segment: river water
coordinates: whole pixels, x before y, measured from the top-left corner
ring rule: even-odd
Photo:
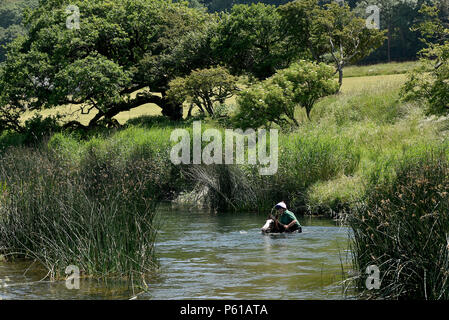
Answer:
[[[0,299],[127,299],[137,294],[138,299],[310,299],[345,299],[340,281],[349,272],[348,229],[331,220],[314,218],[300,219],[304,233],[277,236],[261,235],[260,228],[265,222],[265,216],[244,213],[222,214],[213,214],[199,210],[181,210],[162,208],[159,213],[161,227],[156,245],[156,252],[160,266],[159,271],[149,279],[149,289],[143,293],[119,283],[109,283],[106,287],[103,283],[92,280],[82,280],[79,290],[68,290],[64,281],[56,282],[39,281],[47,274],[29,262],[13,263],[0,262]]]

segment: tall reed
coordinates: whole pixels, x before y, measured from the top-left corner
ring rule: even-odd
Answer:
[[[259,171],[261,164],[251,165],[247,164],[239,165],[197,165],[186,169],[188,178],[195,182],[202,188],[206,189],[204,193],[206,201],[215,211],[232,211],[245,210],[266,212],[276,203],[282,200],[286,201],[292,209],[300,213],[307,213],[307,189],[318,181],[325,181],[342,174],[352,174],[359,165],[360,155],[350,139],[334,137],[325,133],[310,135],[306,132],[294,132],[294,133],[279,136],[278,165],[278,170],[274,175],[262,176]]]
[[[154,254],[154,246],[156,235],[155,207],[164,195],[162,186],[170,177],[170,166],[160,160],[157,154],[134,147],[128,157],[122,157],[117,151],[111,148],[104,154],[92,147],[85,150],[78,163],[69,161],[61,151],[45,149],[11,148],[0,156],[0,168],[1,196],[0,203],[0,249],[8,258],[29,258],[37,260],[46,267],[52,277],[62,277],[65,269],[69,265],[77,265],[83,274],[100,278],[108,278],[113,277],[144,280],[145,275],[152,271],[157,266]]]
[[[373,176],[365,199],[349,218],[348,222],[354,232],[352,247],[355,267],[359,274],[356,283],[362,294],[371,298],[406,299],[449,299],[449,163],[444,152],[433,151],[423,155],[417,155],[406,157],[397,165],[394,174],[386,177],[380,172]],[[365,282],[367,277],[366,268],[371,265],[376,265],[380,271],[380,289],[368,291]]]

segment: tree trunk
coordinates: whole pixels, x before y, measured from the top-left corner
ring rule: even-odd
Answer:
[[[343,67],[339,66],[338,68],[339,78],[339,89],[340,91],[343,81]]]
[[[309,121],[311,121],[310,115],[312,107],[306,106],[306,114]],[[299,127],[299,124],[298,125]]]
[[[100,110],[98,112],[90,121],[88,127],[89,129],[95,127],[100,119],[103,118],[107,121],[112,121],[112,118],[121,112],[128,111],[132,109],[140,106],[144,104],[151,103],[158,105],[162,110],[162,114],[168,117],[172,120],[178,120],[182,119],[183,113],[182,105],[177,104],[173,104],[166,98],[162,98],[158,96],[146,93],[147,94],[138,94],[135,99],[128,102],[124,102],[114,105],[110,107],[104,112]]]
[[[388,26],[387,37],[387,55],[388,61],[390,64],[391,60],[391,37],[390,26]]]
[[[169,100],[167,96],[166,91],[162,91],[162,97],[157,105],[162,108],[162,115],[166,116],[171,120],[175,121],[180,120],[183,118],[183,105],[181,104],[174,103]]]
[[[123,101],[123,102],[107,107],[106,111],[98,110],[97,114],[92,118],[87,126],[85,126],[80,123],[76,121],[71,121],[64,126],[69,127],[76,127],[86,129],[92,129],[98,125],[99,120],[103,118],[106,122],[113,123],[113,117],[120,113],[120,112],[127,111],[140,106],[144,104],[151,103],[158,105],[162,110],[162,114],[168,117],[172,120],[178,120],[182,119],[183,115],[183,111],[182,104],[174,104],[169,101],[166,97],[161,98],[159,96],[148,93],[140,93],[132,100],[128,102]]]
[[[187,118],[190,118],[192,116],[192,112],[194,107],[194,103],[191,103],[188,111]]]

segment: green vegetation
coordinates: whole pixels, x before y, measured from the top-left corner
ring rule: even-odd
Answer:
[[[224,104],[226,99],[230,98],[238,89],[237,84],[238,78],[232,75],[225,69],[220,66],[215,68],[198,70],[194,70],[191,74],[184,78],[179,77],[173,80],[169,84],[170,88],[167,93],[168,97],[176,103],[182,104],[186,101],[190,103],[190,106],[187,117],[191,116],[192,111],[195,106],[199,109],[202,114],[206,114],[210,116],[214,115],[215,104],[219,103]]]
[[[158,138],[162,130],[154,130],[150,133],[132,129],[105,139],[94,137],[87,142],[82,142],[68,136],[57,134],[50,139],[48,146],[36,149],[17,147],[10,149],[0,157],[0,171],[2,186],[0,217],[0,247],[9,260],[22,257],[34,259],[45,267],[52,278],[64,277],[64,270],[69,265],[77,265],[85,276],[94,276],[98,278],[125,278],[137,284],[145,284],[145,276],[155,269],[154,245],[157,227],[155,209],[160,200],[170,198],[181,185],[176,182],[177,177],[173,176],[172,164],[166,156],[170,145],[169,141]]]
[[[418,27],[424,37],[424,41],[427,46],[422,52],[422,58],[419,65],[410,73],[409,78],[403,89],[403,94],[406,100],[411,100],[424,102],[428,106],[427,111],[428,114],[440,114],[444,115],[449,113],[449,84],[448,80],[449,76],[449,22],[443,21],[439,18],[439,12],[437,7],[433,7],[423,6],[421,11],[428,18],[425,22],[421,23]]]
[[[256,84],[239,94],[237,101],[239,109],[234,121],[238,123],[235,126],[243,128],[255,128],[263,126],[269,127],[273,123],[283,127],[286,124],[300,126],[295,116],[295,111],[297,106],[304,108],[308,119],[310,119],[310,114],[315,103],[321,98],[336,93],[338,89],[338,85],[332,78],[333,73],[333,68],[323,63],[318,64],[305,61],[301,61],[290,66],[291,67],[278,71],[276,74],[262,82]]]
[[[61,277],[67,265],[78,265],[86,276],[138,279],[144,284],[146,275],[156,268],[154,244],[157,229],[156,210],[159,201],[195,198],[215,211],[255,211],[267,213],[277,201],[284,200],[295,213],[345,218],[353,230],[354,267],[361,275],[369,264],[376,264],[382,271],[382,289],[367,297],[447,299],[447,236],[448,152],[448,29],[444,6],[422,6],[417,29],[424,40],[421,61],[361,67],[353,66],[382,45],[386,34],[390,60],[398,22],[389,16],[401,8],[407,13],[411,6],[392,0],[381,1],[387,23],[384,31],[366,28],[354,1],[343,5],[312,0],[294,1],[278,6],[261,4],[235,5],[228,13],[212,14],[201,8],[201,4],[160,0],[129,0],[118,2],[95,0],[70,2],[83,12],[81,29],[66,28],[65,1],[51,0],[24,14],[25,35],[9,43],[7,60],[0,65],[0,254],[10,259],[31,257],[45,266],[52,277]],[[251,128],[280,128],[278,172],[271,176],[259,175],[262,164],[206,165],[174,165],[170,160],[171,132],[179,127],[190,131],[193,120],[203,120],[202,129]],[[356,283],[363,292],[363,284],[359,276]]]
[[[405,74],[409,72],[417,66],[417,62],[394,62],[390,63],[380,64],[361,66],[349,66],[345,68],[345,74],[344,74],[346,78],[351,77],[375,76],[384,75],[390,75]]]
[[[446,144],[442,150],[430,150],[423,154],[410,154],[394,166],[395,175],[388,180],[384,180],[380,171],[376,172],[371,178],[366,197],[349,218],[349,224],[354,231],[353,251],[355,259],[355,269],[363,272],[369,264],[379,266],[381,284],[380,288],[366,293],[371,298],[399,299],[405,297],[412,299],[428,299],[433,300],[448,299],[449,287],[448,277],[449,259],[448,250],[449,166]],[[366,276],[356,277],[358,285],[364,292]]]
[[[0,62],[4,61],[6,57],[6,51],[4,47],[6,45],[12,41],[17,37],[23,35],[25,32],[24,28],[22,24],[22,14],[23,10],[30,8],[35,8],[38,4],[38,0],[1,0],[0,3]]]
[[[347,221],[354,231],[353,252],[353,260],[355,268],[360,275],[368,265],[376,265],[381,271],[381,288],[368,293],[360,276],[355,278],[357,285],[361,292],[369,297],[395,299],[448,299],[448,229],[449,223],[447,219],[448,207],[448,141],[446,135],[442,135],[440,143],[417,142],[400,156],[391,157],[384,162],[376,166],[369,177],[365,196],[353,210]],[[438,6],[429,7],[424,5],[420,11],[428,18],[416,28],[423,34],[426,47],[422,52],[422,59],[420,65],[410,73],[406,82],[401,91],[405,101],[412,101],[424,104],[421,112],[433,117],[426,121],[438,120],[433,123],[447,128],[448,102],[448,69],[449,37],[447,21],[440,20]]]
[[[317,61],[330,60],[335,66],[339,76],[339,84],[342,85],[343,77],[343,69],[346,65],[355,63],[367,56],[381,45],[384,39],[384,33],[374,28],[370,29],[366,27],[366,21],[355,14],[346,3],[340,4],[335,1],[320,7],[318,0],[305,0],[303,1],[293,1],[279,8],[281,17],[282,28],[293,47],[306,48],[306,57],[312,58]]]
[[[363,19],[358,18],[348,7],[329,4],[323,7],[318,5],[318,0],[306,0],[306,6],[296,5],[303,2],[295,2],[279,8],[263,4],[235,5],[229,14],[214,15],[188,6],[183,2],[174,2],[165,0],[149,1],[128,0],[120,2],[110,2],[101,0],[73,1],[50,0],[40,3],[36,9],[26,13],[24,22],[27,32],[23,37],[18,37],[8,45],[8,59],[0,66],[0,130],[24,131],[20,119],[26,112],[74,106],[83,114],[92,115],[87,125],[75,120],[67,122],[63,126],[88,130],[101,126],[119,126],[113,118],[119,114],[150,103],[160,106],[163,115],[173,120],[180,120],[183,116],[183,100],[178,93],[176,99],[168,97],[169,83],[175,79],[179,90],[179,79],[190,75],[190,80],[199,75],[191,72],[199,69],[211,71],[220,66],[226,67],[235,75],[243,75],[262,80],[302,58],[312,58],[317,62],[322,62],[325,55],[332,55],[342,85],[343,66],[360,60],[381,44],[384,34],[378,30],[365,28]],[[77,6],[82,14],[82,21],[79,29],[67,27],[67,16],[66,9],[68,5]],[[298,14],[307,15],[306,23],[296,24],[292,17]],[[213,109],[212,102],[205,101],[209,112]],[[221,84],[214,83],[212,90],[220,88]],[[310,16],[305,13],[310,9],[314,12]],[[299,38],[295,34],[300,34],[309,41]],[[191,94],[182,89],[184,97]]]

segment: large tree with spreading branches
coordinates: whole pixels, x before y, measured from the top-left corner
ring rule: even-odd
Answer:
[[[20,129],[19,117],[26,111],[40,110],[68,104],[77,106],[81,113],[92,115],[88,128],[94,127],[101,121],[109,122],[119,113],[151,102],[162,108],[162,114],[174,119],[182,118],[182,105],[174,104],[167,96],[168,84],[174,77],[188,74],[195,67],[203,67],[209,63],[207,59],[198,59],[198,50],[202,50],[201,43],[192,47],[191,41],[204,38],[197,35],[208,30],[208,25],[214,24],[214,18],[201,10],[189,8],[187,4],[161,0],[127,0],[119,1],[97,0],[79,1],[49,0],[40,2],[38,8],[25,15],[24,24],[27,30],[26,35],[18,38],[9,45],[7,57],[0,70],[0,118],[2,129]],[[72,121],[66,125],[84,126],[76,121]],[[79,26],[75,19],[79,8]]]

